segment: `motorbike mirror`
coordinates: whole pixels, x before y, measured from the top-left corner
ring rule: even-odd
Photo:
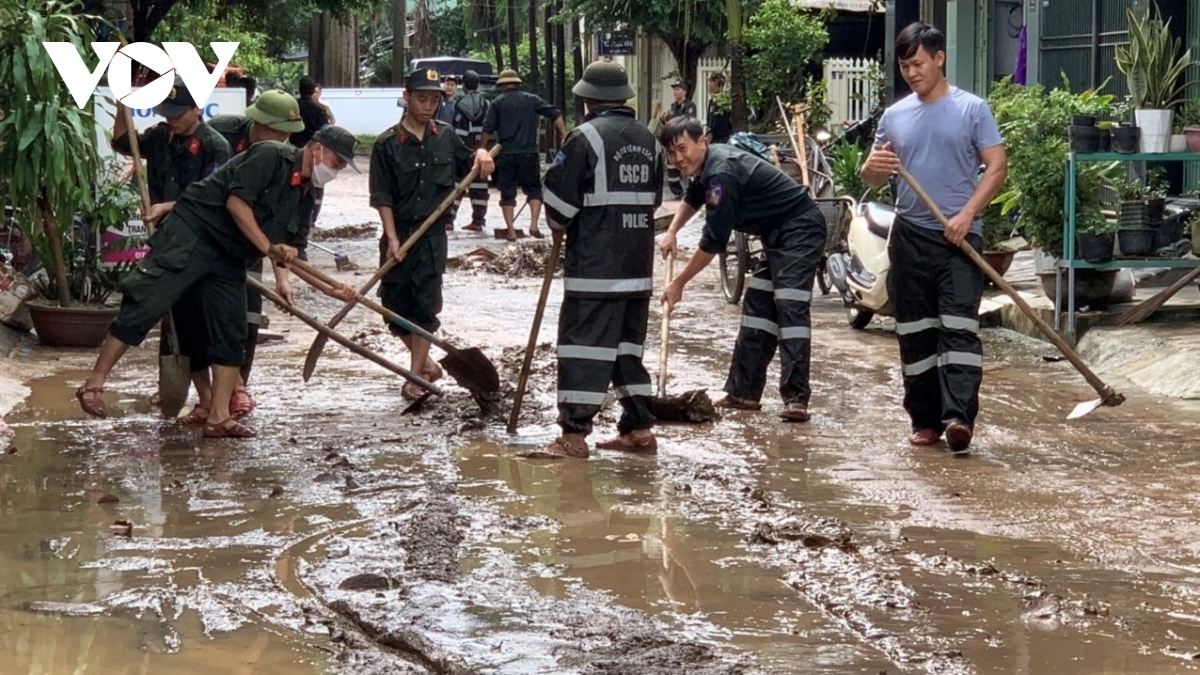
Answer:
[[[822,128],[816,132],[815,137],[818,143],[825,144],[831,140],[833,136],[828,130]]]

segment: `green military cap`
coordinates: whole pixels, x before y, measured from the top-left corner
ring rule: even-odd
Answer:
[[[428,68],[422,68],[410,72],[406,79],[405,88],[408,92],[423,91],[442,91],[441,80],[440,75],[436,69]]]
[[[503,85],[514,84],[518,85],[522,84],[522,80],[516,71],[511,69],[505,69],[500,74],[497,81],[497,85]]]
[[[583,98],[606,102],[623,102],[633,98],[635,94],[628,82],[628,77],[623,67],[617,63],[604,61],[599,61],[591,64],[586,68],[579,82],[574,85],[572,93]]]
[[[256,122],[278,131],[290,133],[304,132],[305,125],[300,116],[298,102],[292,95],[282,91],[270,90],[263,93],[245,112],[246,116]]]

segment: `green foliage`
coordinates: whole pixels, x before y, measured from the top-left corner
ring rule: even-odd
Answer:
[[[260,77],[271,67],[272,59],[267,47],[268,37],[265,33],[250,29],[245,9],[232,9],[225,18],[218,18],[218,6],[216,2],[202,2],[188,5],[176,4],[154,33],[155,42],[175,41],[194,42],[203,59],[215,63],[215,57],[207,43],[215,41],[227,41],[240,43],[232,61],[250,76]]]
[[[996,201],[1001,205],[1003,215],[1019,212],[1017,224],[1032,244],[1057,257],[1062,255],[1062,233],[1065,215],[1065,169],[1069,147],[1068,130],[1072,115],[1079,114],[1107,118],[1120,111],[1120,104],[1114,104],[1112,95],[1101,95],[1095,89],[1074,95],[1064,80],[1064,88],[1047,92],[1042,85],[1027,87],[1013,84],[1008,77],[993,88],[988,100],[1005,140],[1008,159],[1008,179]],[[1101,213],[1101,189],[1103,180],[1115,171],[1116,163],[1088,163],[1080,166],[1077,178],[1077,229],[1084,231],[1102,230],[1107,226]]]
[[[818,60],[830,38],[820,15],[798,10],[787,0],[765,0],[752,15],[745,31],[745,41],[750,54],[746,64],[747,92],[749,103],[756,108],[774,108],[776,95],[786,101],[800,100],[805,88],[805,64]]]
[[[1165,178],[1165,169],[1161,167],[1155,167],[1147,172],[1146,181],[1138,177],[1122,176],[1117,174],[1108,178],[1106,182],[1115,192],[1119,201],[1134,201],[1166,197],[1169,185]]]
[[[1192,99],[1182,102],[1176,110],[1173,119],[1173,133],[1178,134],[1182,134],[1185,128],[1189,126],[1200,126],[1200,100]]]
[[[1191,50],[1182,51],[1182,40],[1173,37],[1170,31],[1170,18],[1164,23],[1155,3],[1152,11],[1141,17],[1131,9],[1127,10],[1129,42],[1116,47],[1116,65],[1126,77],[1129,90],[1136,108],[1143,109],[1170,109],[1186,98],[1187,89],[1196,82],[1182,81],[1191,65]]]
[[[52,0],[27,0],[0,4],[0,110],[5,113],[0,123],[0,185],[7,185],[6,202],[16,207],[16,223],[33,245],[47,271],[55,268],[41,218],[52,217],[60,231],[68,228],[75,212],[93,207],[92,189],[102,166],[95,146],[95,122],[91,105],[79,110],[43,47],[42,41],[70,42],[88,58],[95,58],[82,44],[91,37],[86,20],[78,3]]]
[[[998,203],[993,202],[980,215],[982,227],[983,251],[996,251],[1000,243],[1012,236],[1013,226],[1010,217],[1003,212],[1003,207]]]
[[[814,130],[826,127],[832,114],[828,99],[827,82],[822,78],[806,77],[804,87],[804,105],[806,109],[805,118],[806,126],[810,133]]]
[[[890,189],[887,185],[877,189],[869,189],[859,173],[868,153],[860,144],[839,143],[826,148],[825,152],[835,187],[835,195],[839,197],[848,196],[859,201],[874,201],[892,204]]]

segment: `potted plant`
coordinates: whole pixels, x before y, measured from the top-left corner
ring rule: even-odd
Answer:
[[[1122,228],[1156,228],[1162,225],[1167,188],[1162,167],[1150,170],[1145,181],[1135,177],[1131,178],[1112,177],[1107,182],[1115,190],[1119,203],[1119,220]]]
[[[1187,100],[1180,105],[1175,115],[1175,132],[1183,137],[1186,152],[1200,152],[1200,100]]]
[[[1170,20],[1163,21],[1155,3],[1150,11],[1141,16],[1132,9],[1127,10],[1129,43],[1116,47],[1116,63],[1120,71],[1126,76],[1129,92],[1133,99],[1137,123],[1141,130],[1141,152],[1163,153],[1168,150],[1172,126],[1173,108],[1185,98],[1188,87],[1193,83],[1182,80],[1191,63],[1190,50],[1183,51],[1181,40],[1173,37],[1170,31]]]
[[[1004,242],[1012,237],[1013,225],[1009,216],[1003,213],[1003,204],[994,201],[981,215],[982,227],[983,251],[982,255],[986,262],[999,274],[1003,276],[1011,265],[1016,252],[1004,247]]]
[[[86,306],[97,297],[92,291],[96,256],[88,253],[94,231],[87,221],[80,223],[76,213],[92,213],[96,202],[97,182],[103,170],[96,146],[95,123],[91,106],[77,107],[42,45],[42,41],[71,42],[84,55],[88,53],[83,44],[92,38],[79,4],[73,1],[22,0],[0,6],[0,111],[0,185],[8,186],[2,199],[13,208],[15,223],[29,239],[48,274],[45,289],[54,302],[30,302],[36,329],[39,316],[66,315],[65,322],[80,321],[84,325],[108,324],[115,312]],[[50,341],[39,329],[39,339]]]

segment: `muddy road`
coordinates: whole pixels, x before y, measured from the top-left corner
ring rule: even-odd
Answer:
[[[886,323],[851,332],[832,298],[814,303],[814,420],[805,426],[781,423],[771,397],[763,413],[733,412],[716,424],[662,427],[657,458],[596,451],[589,462],[530,460],[518,456],[555,436],[553,337],[561,286],[555,284],[518,437],[504,434],[503,413],[483,416],[466,391],[447,382],[447,398],[405,417],[397,378],[333,345],[328,348],[310,383],[299,376],[312,331],[270,308],[272,342],[260,346],[252,389],[261,404],[249,421],[261,434],[251,441],[202,441],[197,432],[158,418],[148,406],[157,346],[136,350],[109,384],[110,420],[86,419],[71,397],[93,354],[32,347],[0,363],[19,404],[6,418],[13,441],[0,460],[0,573],[7,589],[0,607],[0,672],[79,673],[1098,673],[1172,673],[1200,669],[1200,605],[1196,475],[1200,409],[1154,398],[1118,381],[1129,402],[1067,424],[1065,414],[1091,392],[1065,363],[1046,361],[1050,346],[1001,331],[986,331],[983,412],[973,454],[907,447],[894,333]],[[503,242],[458,232],[452,237],[443,331],[462,346],[479,346],[498,364],[505,387],[513,388],[539,284],[534,250],[508,255],[515,268],[465,259],[480,246],[503,255]],[[738,320],[738,308],[723,303],[713,269],[690,289],[673,322],[670,392],[704,388],[719,396]],[[321,226],[340,229],[325,244],[348,254],[363,270],[336,275],[361,285],[378,256],[357,182],[347,180],[327,200]],[[376,317],[359,308],[341,329],[403,364],[408,358]],[[336,302],[298,287],[298,304],[324,318],[336,312]],[[600,419],[598,435],[613,432],[615,405]],[[314,251],[313,262],[334,274],[333,258]],[[656,363],[656,337],[649,338],[646,361]]]

